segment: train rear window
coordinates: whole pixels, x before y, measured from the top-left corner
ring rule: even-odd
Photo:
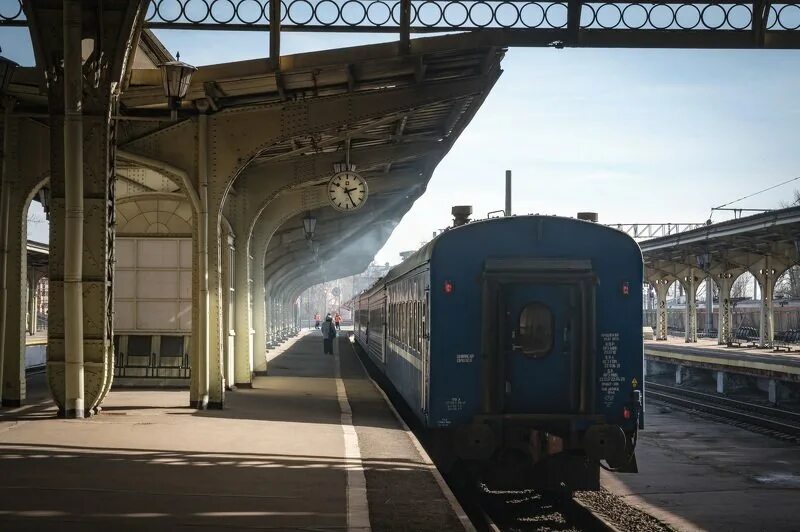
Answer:
[[[538,302],[531,302],[526,305],[520,314],[519,323],[519,331],[517,340],[524,355],[536,358],[543,357],[551,352],[553,345],[553,314],[547,306]]]

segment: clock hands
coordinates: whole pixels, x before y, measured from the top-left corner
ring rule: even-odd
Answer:
[[[353,206],[357,205],[356,204],[351,195],[351,192],[356,190],[356,188],[349,189],[345,188],[344,191],[348,196],[349,199]]]

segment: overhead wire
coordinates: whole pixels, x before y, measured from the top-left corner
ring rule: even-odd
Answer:
[[[728,206],[732,204],[752,197],[795,181],[800,180],[800,176],[796,176],[798,177],[793,178],[750,194],[731,201],[727,203],[720,205],[716,207],[712,207],[709,218],[710,220],[714,210],[721,209]],[[792,203],[800,203],[800,196]]]

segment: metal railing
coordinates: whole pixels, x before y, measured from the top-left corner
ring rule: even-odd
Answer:
[[[758,46],[759,32],[793,32],[800,29],[800,3],[665,3],[651,2],[621,3],[564,1],[558,2],[461,0],[280,0],[280,30],[390,32],[437,32],[479,29],[532,30],[609,30],[665,32],[708,32],[721,33],[754,32],[755,41],[751,46]],[[269,0],[151,0],[145,18],[147,25],[154,28],[180,28],[268,30],[273,9]],[[27,21],[20,0],[0,1],[0,24],[25,25]]]

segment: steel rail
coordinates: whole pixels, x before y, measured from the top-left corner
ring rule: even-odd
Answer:
[[[689,390],[661,384],[653,383],[648,381],[646,384],[648,389],[669,393],[678,394],[700,400],[727,406],[735,409],[739,409],[778,419],[782,419],[794,422],[800,425],[800,412],[796,412],[778,408],[766,406],[716,395],[693,390]]]
[[[707,413],[762,428],[800,438],[800,420],[795,413],[740,401],[712,396],[701,392],[696,392],[648,382],[645,388],[645,398],[656,400]]]

